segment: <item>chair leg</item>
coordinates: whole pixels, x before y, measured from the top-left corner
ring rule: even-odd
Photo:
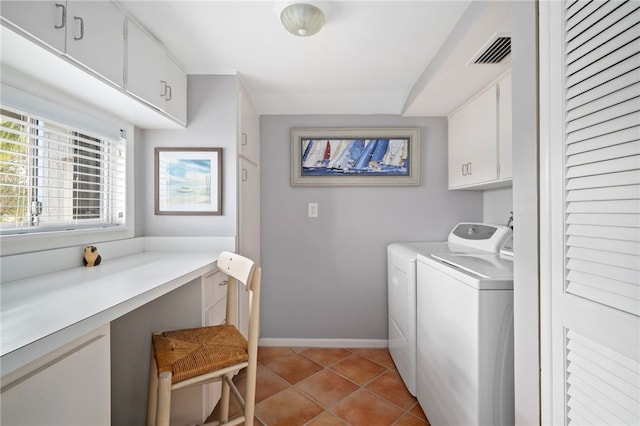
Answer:
[[[245,417],[245,426],[253,426],[254,422],[255,401],[255,397],[257,374],[257,365],[254,357],[254,359],[249,362],[247,369],[246,384],[245,407],[244,411]]]
[[[148,381],[147,404],[146,426],[155,426],[156,424],[157,405],[158,393],[158,377],[157,366],[154,354],[153,347],[151,350],[151,355]]]
[[[220,410],[220,424],[227,423],[229,415],[230,389],[229,385],[226,380],[222,378],[221,383],[221,387]],[[232,375],[228,375],[230,379]]]
[[[170,422],[171,391],[172,373],[166,372],[159,375],[158,384],[158,392],[157,415],[157,426],[169,426]]]

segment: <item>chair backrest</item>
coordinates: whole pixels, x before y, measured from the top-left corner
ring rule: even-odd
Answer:
[[[257,333],[259,313],[261,269],[251,260],[245,257],[235,253],[225,251],[220,253],[217,262],[218,269],[228,275],[225,324],[230,325],[237,325],[236,321],[237,317],[237,282],[241,282],[245,287],[246,290],[251,292],[249,299],[249,339],[250,345],[257,345]]]
[[[218,269],[231,277],[232,277],[244,284],[248,290],[251,290],[252,278],[255,265],[253,261],[245,257],[235,253],[225,251],[220,253],[217,262]]]

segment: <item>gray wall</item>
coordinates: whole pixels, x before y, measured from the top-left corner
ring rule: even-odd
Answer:
[[[261,120],[262,238],[263,291],[262,296],[261,338],[348,339],[387,339],[387,294],[386,245],[399,241],[445,241],[449,231],[458,221],[481,221],[483,216],[482,191],[447,191],[447,122],[445,118],[403,118],[395,116],[263,116]],[[416,187],[291,187],[289,183],[290,149],[289,131],[293,127],[386,127],[419,127],[421,132],[421,185]],[[307,205],[310,201],[319,203],[319,218],[307,218]]]
[[[511,187],[504,188],[500,188],[484,191],[483,198],[483,222],[486,223],[507,225],[510,213],[513,209],[513,192]]]
[[[188,127],[180,130],[136,130],[136,234],[147,236],[210,236],[227,237],[236,235],[236,167],[238,82],[236,76],[190,75],[188,79]],[[221,216],[171,216],[154,214],[154,147],[223,147],[223,196]]]

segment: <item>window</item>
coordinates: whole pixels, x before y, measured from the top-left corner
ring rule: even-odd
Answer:
[[[79,129],[15,109],[4,106],[0,110],[0,231],[2,235],[116,226],[125,224],[125,201],[126,139],[113,139]]]

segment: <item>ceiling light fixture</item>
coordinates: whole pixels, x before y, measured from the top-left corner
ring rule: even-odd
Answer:
[[[304,37],[309,36],[317,33],[325,23],[326,19],[325,13],[317,6],[310,3],[296,3],[290,4],[283,8],[279,15],[282,23],[286,30],[295,35]]]

